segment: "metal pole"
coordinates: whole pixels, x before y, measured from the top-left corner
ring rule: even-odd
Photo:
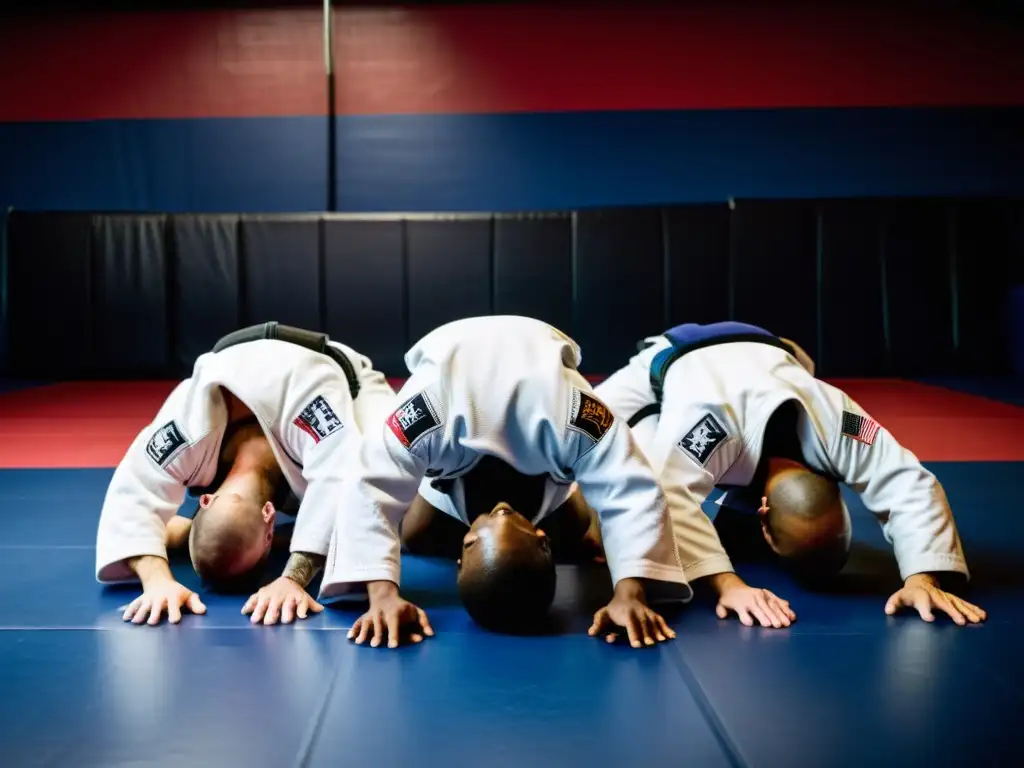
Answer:
[[[328,210],[332,212],[337,210],[337,189],[336,112],[335,81],[333,59],[333,17],[332,0],[324,0],[323,9],[323,41],[327,94],[327,192]]]
[[[8,324],[8,246],[9,234],[8,227],[10,216],[14,210],[14,206],[9,206],[0,216],[0,375],[8,373],[10,331]]]

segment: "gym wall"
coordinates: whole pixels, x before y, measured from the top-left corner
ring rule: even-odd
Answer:
[[[409,224],[401,224],[405,246],[378,258],[353,246],[325,267],[359,287],[367,268],[382,276],[377,291],[404,286],[402,312],[382,315],[370,343],[392,365],[420,328],[410,317],[434,298],[455,316],[515,305],[498,299],[510,290],[537,293],[538,313],[567,322],[588,348],[592,372],[617,364],[634,329],[655,333],[663,321],[738,319],[785,325],[804,344],[832,360],[822,370],[915,375],[927,365],[905,363],[904,346],[941,352],[963,344],[962,322],[987,328],[987,346],[930,365],[972,372],[1007,368],[1009,278],[1020,275],[1020,207],[1010,203],[1024,191],[1024,36],[1007,19],[905,5],[870,10],[809,5],[689,3],[684,10],[579,6],[335,8],[333,89],[325,75],[321,9],[295,3],[283,9],[51,15],[0,24],[0,205],[18,210],[233,214],[240,243],[247,215],[310,212],[560,212],[558,256],[549,263],[526,242],[500,252],[496,224],[487,246],[458,239],[473,228],[435,223],[444,247],[418,251]],[[281,241],[264,258],[278,260],[273,274],[295,276],[333,250],[312,251],[311,237]],[[95,377],[161,370],[148,351],[126,348],[118,365],[97,356],[88,367]],[[21,235],[7,268],[12,350],[19,342],[14,307],[30,288],[14,259],[33,244]],[[323,285],[295,281],[270,309],[318,302],[318,317],[330,315]],[[132,307],[140,278],[92,293],[92,310]],[[142,238],[130,263],[153,285],[165,277],[150,240]],[[117,267],[95,263],[108,220],[89,216],[92,262],[74,265],[84,275]],[[884,352],[840,353],[862,321],[865,350],[881,338]],[[847,337],[829,330],[824,316],[848,301]],[[459,292],[487,274],[488,299]],[[182,291],[166,290],[169,312],[184,313]],[[529,279],[541,267],[559,278],[541,288]],[[682,231],[665,224],[677,215],[702,222]],[[173,232],[182,220],[160,217],[162,232]],[[245,296],[250,270],[229,290]],[[589,220],[619,222],[593,231],[580,223]],[[332,330],[358,346],[355,328]],[[272,319],[247,309],[229,317]],[[383,307],[395,296],[372,294]]]

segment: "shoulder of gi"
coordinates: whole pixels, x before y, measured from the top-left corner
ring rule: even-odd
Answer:
[[[439,446],[449,415],[442,389],[438,384],[413,375],[395,397],[395,404],[384,420],[384,437],[397,445],[398,449],[406,451],[429,465],[438,463],[441,459]]]
[[[202,381],[191,378],[182,382],[174,389],[150,424],[142,430],[137,441],[141,454],[137,459],[145,462],[153,469],[171,476],[186,486],[201,486],[211,481],[215,475],[221,440],[226,422],[226,409],[222,395],[218,388],[204,386]]]
[[[556,468],[565,474],[565,479],[569,478],[569,468],[578,460],[609,440],[614,439],[610,434],[620,427],[620,420],[614,412],[596,392],[580,378],[580,382],[570,382],[567,401],[561,414],[557,414],[562,430],[564,457],[563,463],[567,466]],[[625,422],[621,422],[621,427],[625,427]]]

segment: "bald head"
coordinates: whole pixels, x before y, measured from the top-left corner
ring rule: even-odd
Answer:
[[[837,482],[814,472],[799,463],[782,459],[772,459],[770,463],[765,493],[769,510],[762,519],[766,538],[772,547],[798,575],[813,578],[825,578],[838,572],[845,563],[849,551],[850,537],[850,523]]]
[[[463,605],[476,623],[489,630],[501,632],[520,632],[532,630],[545,620],[553,600],[556,582],[556,571],[549,541],[545,534],[506,504],[498,504],[489,514],[479,516],[465,537],[459,567],[458,586]]]
[[[273,537],[274,508],[271,503],[262,504],[257,500],[233,493],[221,493],[202,497],[190,531],[189,548],[193,567],[202,580],[213,589],[220,591],[247,590],[262,574],[262,568],[268,556]]]

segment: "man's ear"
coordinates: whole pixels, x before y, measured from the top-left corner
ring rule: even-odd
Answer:
[[[268,501],[262,508],[262,517],[265,523],[271,525],[274,523],[276,516],[276,509],[272,502]]]

